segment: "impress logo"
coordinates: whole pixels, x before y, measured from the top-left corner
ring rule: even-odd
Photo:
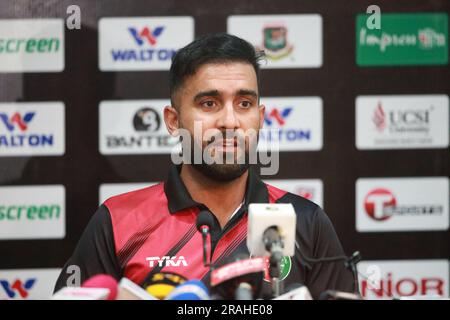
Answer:
[[[264,118],[264,126],[260,132],[260,139],[258,145],[259,150],[270,149],[272,143],[278,143],[280,151],[319,150],[322,148],[322,100],[318,97],[287,97],[285,98],[262,98],[262,102],[266,107],[266,112]]]
[[[64,23],[62,19],[0,19],[0,72],[59,72],[64,70]]]
[[[157,42],[157,38],[160,36],[164,29],[164,27],[161,26],[154,28],[153,32],[149,27],[145,27],[140,31],[138,31],[138,29],[132,27],[128,28],[128,29],[138,45],[140,46],[144,45],[145,41],[151,46],[155,46]]]
[[[366,27],[367,15],[363,14],[357,15],[356,24],[356,61],[359,66],[422,65],[444,65],[448,64],[448,17],[446,13],[417,13],[399,14],[383,13],[381,16],[381,22],[382,28],[371,30]]]
[[[0,103],[0,156],[63,155],[65,150],[65,132],[64,105],[59,102],[42,102],[28,103]]]
[[[429,177],[424,178],[368,178],[358,179],[356,185],[356,229],[360,232],[414,231],[437,230],[447,230],[449,226],[449,179],[445,177]]]
[[[126,71],[149,70],[169,70],[172,58],[179,49],[191,42],[194,38],[194,21],[192,17],[137,17],[135,18],[102,18],[99,22],[99,66],[102,71]]]
[[[26,299],[29,295],[29,291],[33,288],[37,279],[36,278],[32,278],[23,282],[23,281],[18,279],[11,283],[10,281],[2,279],[0,279],[0,283],[7,296],[12,299],[16,298],[17,294],[22,298]]]

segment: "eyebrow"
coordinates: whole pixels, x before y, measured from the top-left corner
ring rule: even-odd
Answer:
[[[220,96],[220,92],[217,90],[209,90],[207,91],[202,91],[198,93],[194,96],[194,101],[197,101],[204,97],[215,97]],[[256,91],[248,89],[241,89],[236,92],[237,97],[238,96],[251,96],[257,99],[258,95],[256,92]]]

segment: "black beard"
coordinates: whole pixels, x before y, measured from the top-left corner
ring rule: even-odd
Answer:
[[[203,162],[200,164],[191,163],[192,167],[197,170],[205,176],[213,180],[223,182],[229,182],[234,180],[242,176],[248,169],[250,165],[247,161],[243,164],[207,164]]]

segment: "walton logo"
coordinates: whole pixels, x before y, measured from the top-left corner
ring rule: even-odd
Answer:
[[[260,136],[262,140],[271,141],[275,140],[282,141],[288,141],[290,142],[300,140],[311,140],[311,130],[300,130],[293,128],[283,129],[286,123],[286,120],[290,115],[295,107],[290,106],[283,108],[280,112],[280,108],[273,108],[270,112],[265,113],[264,121],[270,128],[277,123],[280,128],[273,130],[260,130]]]
[[[396,207],[396,200],[393,194],[388,190],[380,188],[381,189],[376,189],[370,192],[365,198],[364,203],[364,207],[368,215],[373,219],[379,221],[383,221],[389,219],[392,215],[387,212],[386,208],[392,207]]]
[[[280,112],[278,108],[274,108],[268,115],[266,112],[264,120],[267,125],[271,127],[274,122],[274,119],[278,124],[280,126],[284,126],[285,124],[285,120],[293,110],[293,107],[290,106],[285,108]]]
[[[15,280],[10,286],[10,282],[7,280],[0,280],[0,283],[9,298],[15,298],[16,296],[16,292],[18,292],[21,298],[27,298],[29,294],[29,292],[34,285],[36,281],[36,278],[30,278],[32,279],[28,279],[24,284],[21,280]]]
[[[385,113],[382,106],[380,102],[379,102],[376,108],[372,119],[376,127],[379,132],[383,132],[386,126],[386,118]]]
[[[164,27],[160,26],[159,26],[152,30],[150,28],[146,27],[145,27],[139,32],[136,28],[130,27],[128,29],[135,40],[138,44],[141,47],[144,43],[144,38],[151,46],[155,46],[157,42],[157,38],[160,36],[164,29]]]
[[[178,257],[174,256],[172,257],[168,256],[164,256],[162,257],[147,257],[146,259],[149,263],[149,267],[152,267],[151,268],[155,266],[155,262],[158,267],[167,267],[171,266],[175,267],[184,266],[188,266],[188,265],[183,255]]]
[[[27,124],[32,120],[35,115],[35,112],[30,112],[26,113],[23,117],[20,113],[16,112],[9,118],[7,114],[3,113],[0,113],[0,117],[6,127],[10,132],[14,131],[15,127],[16,124],[22,132],[26,131],[28,127]]]

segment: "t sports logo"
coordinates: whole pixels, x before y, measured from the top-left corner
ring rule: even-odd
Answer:
[[[26,298],[29,296],[29,292],[33,287],[35,284],[37,279],[35,278],[31,278],[23,282],[18,279],[13,282],[12,283],[7,280],[3,280],[3,279],[0,280],[0,284],[3,289],[9,298],[16,298],[18,293],[19,294],[21,298]]]
[[[395,207],[397,202],[395,197],[389,190],[380,188],[381,189],[376,189],[370,192],[366,197],[364,201],[364,206],[367,213],[372,219],[379,221],[383,221],[390,218],[392,215],[386,214],[386,209],[391,207]]]
[[[164,29],[165,28],[161,26],[157,26],[159,27],[154,28],[152,32],[151,28],[145,27],[139,32],[137,28],[131,27],[128,28],[128,29],[135,40],[140,47],[144,44],[144,40],[147,40],[147,43],[151,45],[151,46],[155,46],[157,42],[157,38],[160,36]]]
[[[0,118],[6,127],[8,131],[12,132],[15,128],[15,125],[23,132],[27,130],[28,126],[26,125],[33,119],[35,115],[35,112],[31,112],[25,113],[23,117],[20,113],[16,112],[9,118],[7,114],[5,113],[0,113]]]

